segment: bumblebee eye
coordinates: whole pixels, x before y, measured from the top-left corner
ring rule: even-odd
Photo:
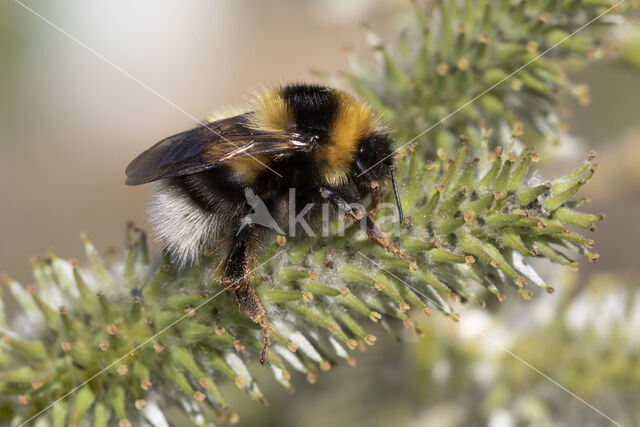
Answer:
[[[391,161],[391,139],[385,135],[375,135],[364,139],[359,143],[356,165],[360,172],[365,172],[372,179],[378,179],[388,173],[388,168]]]

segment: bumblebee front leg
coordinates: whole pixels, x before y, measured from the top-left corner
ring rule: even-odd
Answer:
[[[364,225],[360,224],[370,240],[397,256],[413,263],[417,262],[414,258],[397,249],[386,235],[374,221],[371,214],[366,214],[363,207],[353,198],[341,193],[337,190],[321,186],[320,191],[323,196],[328,199],[344,213],[346,218],[353,222],[360,222],[366,217]],[[374,204],[378,204],[376,197],[374,192]]]
[[[364,208],[357,200],[334,189],[326,187],[319,187],[319,191],[323,198],[327,199],[342,212],[343,212],[347,219],[353,222],[358,222],[365,216],[366,212]]]
[[[219,266],[221,273],[221,283],[223,287],[228,287],[233,294],[240,311],[255,323],[259,323],[262,329],[263,337],[263,345],[260,358],[260,363],[265,364],[267,352],[270,342],[270,328],[266,316],[266,311],[252,283],[252,268],[255,263],[257,252],[259,248],[260,234],[259,226],[243,221],[243,225],[235,237],[228,253]]]
[[[370,215],[367,215],[366,222],[366,233],[368,238],[375,243],[382,247],[391,252],[395,255],[408,261],[413,264],[416,264],[416,259],[406,254],[394,246],[386,235],[373,219],[372,219]]]
[[[372,180],[368,185],[371,192],[372,202],[372,206],[367,215],[372,218],[375,216],[379,207],[382,202],[382,193],[379,184],[377,180]]]

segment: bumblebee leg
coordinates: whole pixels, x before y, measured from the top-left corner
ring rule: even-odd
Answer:
[[[350,220],[354,222],[357,222],[364,218],[366,212],[359,202],[353,198],[341,193],[337,190],[326,187],[319,187],[321,195],[332,203]]]
[[[372,208],[368,211],[368,216],[372,218],[375,216],[379,207],[382,202],[382,195],[378,181],[374,180],[369,183],[369,187],[371,191],[372,203]]]
[[[386,235],[375,222],[370,216],[367,216],[366,227],[365,231],[369,239],[380,246],[389,251],[393,253],[394,255],[404,259],[412,263],[416,263],[416,259],[406,254],[394,246]]]
[[[244,226],[240,229],[233,241],[229,252],[219,267],[222,272],[221,282],[224,287],[228,287],[233,294],[240,311],[255,323],[259,323],[262,329],[263,339],[263,345],[260,358],[262,364],[266,362],[267,351],[270,344],[270,328],[266,316],[266,311],[252,283],[251,269],[255,262],[257,251],[259,247],[260,231],[256,225],[244,222]]]
[[[336,190],[324,187],[320,187],[320,191],[322,195],[336,205],[340,209],[345,212],[345,217],[352,222],[361,222],[361,225],[367,236],[372,241],[395,255],[412,263],[416,262],[415,258],[408,255],[398,249],[394,246],[386,235],[375,222],[370,213],[366,214],[366,221],[363,225],[361,221],[365,216],[364,210],[357,201],[343,194]],[[374,191],[374,208],[376,201],[376,196]]]

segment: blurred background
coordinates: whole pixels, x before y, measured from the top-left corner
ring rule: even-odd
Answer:
[[[365,21],[383,35],[399,32],[393,12],[408,1],[356,0],[311,1],[307,0],[189,2],[141,1],[82,2],[34,0],[24,3],[112,63],[104,61],[15,2],[0,2],[0,269],[26,285],[31,281],[29,257],[52,252],[69,259],[83,253],[78,233],[87,231],[100,251],[122,246],[126,220],[147,227],[145,207],[149,187],[125,187],[123,170],[134,156],[161,138],[195,125],[191,115],[201,119],[220,107],[241,103],[250,90],[268,84],[314,80],[312,69],[335,73],[348,68],[344,47],[361,48],[364,44],[360,26]],[[639,349],[630,332],[640,330],[640,269],[638,262],[640,194],[640,72],[629,61],[614,60],[571,71],[570,76],[591,86],[590,106],[570,105],[567,117],[574,140],[562,141],[560,155],[540,172],[548,177],[576,166],[591,148],[598,152],[600,166],[594,179],[580,194],[593,200],[588,210],[609,215],[594,235],[601,258],[597,264],[582,265],[579,273],[561,274],[547,265],[544,279],[559,291],[530,302],[511,301],[492,316],[473,310],[461,310],[464,320],[458,325],[437,317],[421,321],[425,336],[408,347],[387,339],[359,358],[357,367],[338,366],[311,386],[301,377],[294,381],[299,391],[291,397],[275,386],[263,386],[272,405],[264,409],[237,392],[231,402],[241,416],[240,425],[319,426],[328,424],[374,426],[527,425],[611,425],[608,420],[508,355],[500,346],[507,347],[611,417],[640,422],[640,410],[624,399],[639,399],[640,374]],[[176,108],[141,85],[141,81],[180,108]],[[584,300],[572,298],[578,288]],[[562,351],[548,351],[552,342]],[[127,71],[138,83],[115,67]]]

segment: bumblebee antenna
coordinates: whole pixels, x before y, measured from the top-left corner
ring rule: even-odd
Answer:
[[[400,198],[399,195],[397,184],[394,171],[394,167],[393,163],[390,163],[389,165],[392,182],[393,187],[395,196],[396,204],[398,209],[400,225],[401,224],[403,223],[403,211]]]

